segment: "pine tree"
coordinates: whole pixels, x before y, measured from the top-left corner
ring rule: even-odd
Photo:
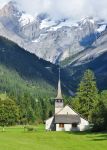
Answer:
[[[73,105],[77,111],[89,120],[90,120],[91,116],[89,115],[91,115],[91,111],[94,109],[97,104],[99,100],[98,90],[96,84],[94,73],[90,70],[86,70],[86,72],[85,72],[83,77],[79,85],[79,87],[77,91],[76,95],[73,102]]]

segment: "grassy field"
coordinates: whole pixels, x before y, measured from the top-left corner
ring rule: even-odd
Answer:
[[[6,128],[6,130],[7,131],[3,132],[1,130],[0,128],[0,150],[106,150],[107,148],[107,133],[82,133],[60,132],[45,132],[43,126],[39,126],[38,128],[37,126],[37,131],[30,132],[26,131],[25,133],[23,127],[16,127]]]

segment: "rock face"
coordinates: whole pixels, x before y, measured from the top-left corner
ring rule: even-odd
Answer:
[[[49,61],[53,63],[56,63],[66,58],[74,55],[85,50],[88,47],[93,48],[91,47],[96,46],[96,41],[102,34],[106,29],[106,23],[103,21],[94,21],[93,18],[86,18],[74,24],[71,18],[65,18],[61,20],[53,20],[48,14],[44,13],[40,14],[35,18],[28,14],[27,14],[19,8],[16,2],[10,1],[8,4],[3,7],[0,11],[0,35],[4,36],[15,42],[20,45],[20,46],[42,58]]]

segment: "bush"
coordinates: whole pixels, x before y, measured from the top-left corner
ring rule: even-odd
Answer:
[[[33,131],[37,131],[36,128],[28,126],[25,126],[24,129],[24,131],[28,131],[29,132]]]

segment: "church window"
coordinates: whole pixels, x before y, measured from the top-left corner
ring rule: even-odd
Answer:
[[[59,126],[59,128],[64,128],[64,123],[60,123]]]
[[[75,128],[77,128],[77,123],[72,123],[72,127]]]

